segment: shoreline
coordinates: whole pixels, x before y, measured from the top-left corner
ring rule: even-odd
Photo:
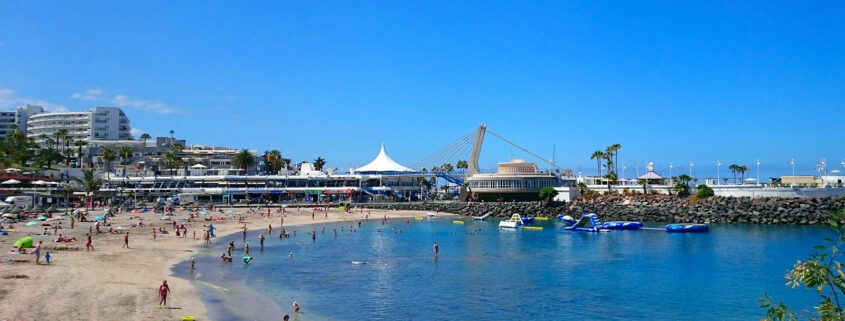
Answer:
[[[160,221],[161,214],[150,213],[121,213],[108,221],[112,228],[126,227],[130,235],[130,249],[123,249],[123,234],[107,234],[108,227],[100,228],[105,234],[91,235],[95,251],[85,252],[85,235],[94,222],[77,222],[74,229],[59,229],[57,233],[77,238],[75,243],[53,243],[57,235],[40,236],[43,226],[24,226],[23,222],[14,224],[14,231],[0,238],[0,245],[9,250],[16,239],[32,233],[35,242],[44,241],[40,266],[35,264],[35,256],[31,254],[6,254],[0,267],[0,320],[34,320],[57,319],[118,320],[178,319],[184,316],[192,316],[199,320],[209,320],[202,292],[189,279],[174,276],[174,269],[197,253],[202,245],[203,224],[212,223],[215,227],[216,239],[223,239],[241,231],[237,215],[243,215],[249,231],[266,229],[269,223],[276,232],[281,219],[274,206],[269,218],[258,213],[247,213],[249,209],[225,208],[223,214],[213,212],[212,217],[227,217],[222,221],[206,222],[202,220],[184,223],[189,232],[186,238],[176,238],[170,221]],[[386,215],[390,218],[402,218],[425,216],[425,211],[366,210],[347,214],[335,208],[329,208],[328,219],[324,211],[317,211],[312,221],[311,210],[285,211],[284,227],[361,220],[370,211],[370,220],[379,219]],[[158,309],[157,287],[165,278],[173,291],[168,298],[169,309]],[[54,245],[70,245],[81,249],[74,251],[53,250]],[[162,227],[171,234],[159,235],[153,241],[152,230]],[[188,212],[176,211],[173,219],[188,218]],[[45,264],[43,254],[50,251],[52,264]],[[87,215],[91,218],[102,215],[102,211],[92,211]],[[143,221],[143,227],[129,227]],[[63,220],[63,225],[69,228],[69,220]],[[192,239],[193,231],[198,232],[196,240]]]

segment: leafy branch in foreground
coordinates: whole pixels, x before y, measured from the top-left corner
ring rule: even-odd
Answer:
[[[819,316],[810,315],[809,320],[845,320],[840,299],[845,300],[845,274],[842,269],[845,265],[836,259],[842,254],[841,250],[845,244],[845,226],[840,224],[845,216],[845,209],[827,212],[830,217],[829,224],[837,233],[837,238],[824,238],[825,245],[819,245],[812,248],[817,251],[803,261],[799,260],[785,276],[788,281],[786,285],[795,288],[800,286],[815,289],[820,297],[820,304],[814,308]],[[790,311],[788,307],[782,302],[776,302],[767,293],[759,299],[762,308],[767,308],[767,320],[798,320],[794,311]]]

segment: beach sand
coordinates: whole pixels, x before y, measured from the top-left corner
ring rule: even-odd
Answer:
[[[1,259],[0,264],[0,320],[180,320],[182,316],[192,316],[199,320],[209,320],[201,293],[186,280],[171,276],[171,266],[189,259],[203,243],[202,236],[206,224],[213,223],[217,237],[212,239],[214,248],[224,250],[226,245],[213,243],[225,235],[241,232],[242,223],[238,223],[238,216],[243,215],[249,231],[262,230],[266,232],[268,224],[272,224],[275,234],[280,226],[280,214],[274,206],[270,218],[266,217],[266,208],[262,208],[263,217],[258,213],[248,213],[248,209],[224,209],[225,213],[213,212],[213,218],[226,217],[223,221],[206,222],[202,220],[186,223],[188,238],[177,238],[170,221],[160,221],[161,213],[121,213],[108,221],[112,228],[123,227],[128,228],[130,249],[121,248],[124,236],[120,234],[107,234],[109,227],[101,228],[102,234],[93,236],[95,251],[87,252],[85,248],[85,236],[93,222],[76,222],[74,230],[69,229],[70,220],[64,220],[65,229],[59,229],[57,233],[74,237],[78,240],[72,243],[55,243],[56,235],[38,236],[45,228],[41,226],[28,227],[21,223],[14,224],[15,231],[5,236],[0,236]],[[362,220],[369,210],[347,214],[335,208],[329,210],[327,219],[324,211],[317,211],[312,221],[311,208],[286,208],[284,227],[288,226]],[[40,240],[45,241],[40,265],[36,265],[34,254],[9,254],[15,239],[32,233],[36,243]],[[381,220],[385,214],[390,218],[426,216],[424,212],[371,210],[369,220]],[[172,292],[168,297],[168,309],[158,309],[158,286],[166,279]],[[53,250],[54,245],[69,245],[79,247],[79,251]],[[169,233],[153,239],[152,230],[163,226]],[[174,219],[189,218],[186,211],[175,211]],[[47,265],[43,257],[46,252],[51,252],[51,264]],[[91,211],[87,217],[93,218],[103,213],[99,211]],[[129,227],[143,221],[143,227]],[[197,240],[192,239],[194,230],[197,234]]]

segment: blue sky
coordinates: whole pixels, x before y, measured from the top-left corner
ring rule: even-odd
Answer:
[[[554,143],[558,164],[595,173],[595,162],[588,159],[593,150],[614,143],[622,144],[619,161],[632,169],[654,160],[661,172],[668,172],[668,163],[686,164],[693,159],[697,175],[714,176],[716,160],[752,166],[758,157],[763,164],[762,176],[790,173],[789,159],[795,157],[797,172],[808,173],[823,156],[841,169],[845,153],[845,18],[845,4],[840,1],[790,3],[780,1],[679,3],[637,1],[459,2],[452,1],[407,3],[398,1],[342,2],[96,2],[0,2],[0,108],[7,109],[26,102],[39,102],[49,107],[83,110],[98,104],[123,106],[137,130],[165,136],[171,128],[190,142],[264,150],[277,149],[297,161],[323,156],[330,166],[344,168],[369,162],[383,141],[394,158],[409,166],[482,123],[539,154],[551,156]],[[482,154],[482,167],[490,168],[511,156],[532,158],[488,135]]]

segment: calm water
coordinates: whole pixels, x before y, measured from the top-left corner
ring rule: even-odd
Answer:
[[[817,302],[814,291],[786,288],[783,276],[796,260],[802,259],[832,231],[824,227],[737,225],[714,225],[707,234],[669,234],[659,231],[619,231],[595,234],[560,230],[560,224],[552,221],[539,224],[544,231],[510,231],[497,229],[498,221],[478,222],[466,220],[464,225],[453,224],[452,219],[412,220],[409,226],[402,221],[368,221],[355,233],[349,233],[349,222],[341,232],[339,224],[327,225],[325,234],[321,234],[321,224],[315,242],[307,233],[311,227],[298,227],[296,237],[278,239],[278,228],[266,239],[264,251],[259,251],[258,233],[263,231],[254,230],[247,236],[254,259],[248,266],[239,261],[242,251],[241,236],[215,240],[215,249],[201,250],[197,257],[197,269],[189,274],[187,263],[173,267],[176,275],[192,279],[203,292],[214,320],[280,320],[282,315],[290,312],[291,302],[298,301],[303,308],[298,320],[403,319],[605,319],[648,320],[661,319],[717,319],[756,320],[765,315],[757,300],[765,291],[795,307],[810,309]],[[219,258],[230,238],[236,240],[236,262],[221,264]],[[441,247],[439,259],[433,260],[432,246],[435,239]],[[338,229],[338,237],[332,237],[332,229]],[[471,235],[474,229],[481,229],[476,236]]]

